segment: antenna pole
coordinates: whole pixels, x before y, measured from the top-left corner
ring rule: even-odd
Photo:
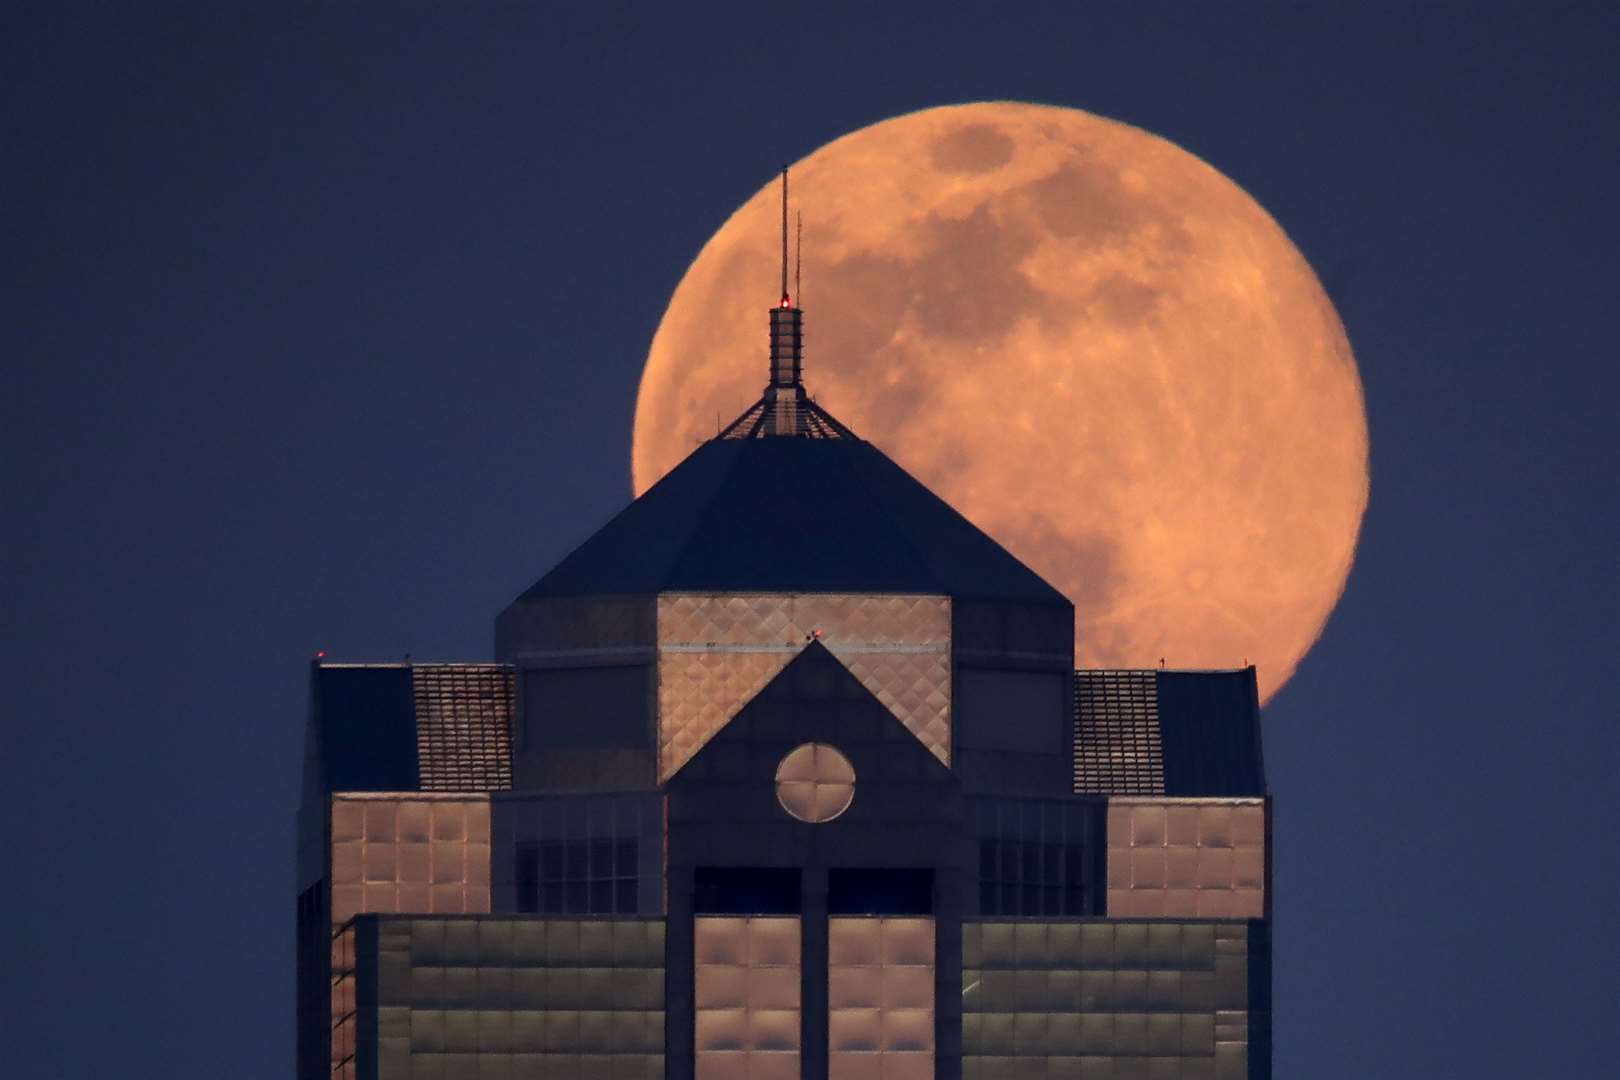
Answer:
[[[802,306],[802,286],[801,282],[802,260],[802,212],[796,212],[796,233],[794,247],[794,288],[795,306]]]
[[[788,306],[789,301],[788,284],[788,168],[785,164],[782,169],[782,225],[781,232],[782,254],[781,269],[782,301],[783,307]]]
[[[770,311],[770,380],[761,404],[763,409],[760,420],[766,434],[776,436],[800,436],[806,434],[801,411],[805,397],[801,379],[802,347],[802,315],[788,290],[789,250],[788,217],[788,171],[785,165],[782,171],[781,294],[779,302]]]

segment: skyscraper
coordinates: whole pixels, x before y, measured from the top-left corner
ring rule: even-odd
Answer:
[[[761,399],[542,577],[496,618],[496,663],[313,666],[298,836],[298,1070],[300,1078],[722,1078],[1269,1077],[1269,822],[1254,671],[1074,671],[1072,604],[1034,573],[804,393],[800,318],[784,278],[782,302],[770,312],[770,378]]]

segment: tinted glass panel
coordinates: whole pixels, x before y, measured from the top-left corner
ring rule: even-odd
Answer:
[[[699,867],[695,869],[693,901],[695,912],[709,914],[798,914],[801,910],[800,872],[796,869],[762,868],[729,868]]]
[[[976,827],[979,910],[982,914],[1027,916],[1102,914],[1101,868],[1104,855],[1101,828],[1105,807],[1100,803],[1085,801],[979,798],[972,819]]]
[[[836,869],[829,870],[828,911],[834,915],[914,915],[931,914],[933,910],[933,870],[927,869]]]

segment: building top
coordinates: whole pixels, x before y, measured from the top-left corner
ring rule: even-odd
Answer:
[[[1078,793],[1191,797],[1250,797],[1266,795],[1260,732],[1260,713],[1254,667],[1228,671],[1127,670],[1081,669],[1074,673],[1074,790]]]
[[[325,791],[502,791],[512,787],[512,714],[515,676],[508,666],[476,663],[399,664],[370,665],[317,664],[312,671],[310,751],[318,776],[309,779]]]
[[[782,268],[780,301],[769,311],[769,376],[761,398],[709,442],[699,448],[536,583],[520,599],[719,591],[908,593],[1071,606],[1060,593],[868,442],[863,441],[807,395],[803,380],[803,314],[788,289],[788,194],[786,168],[782,174]]]
[[[720,438],[705,443],[537,582],[520,599],[692,591],[766,591],[914,593],[1068,606],[1069,600],[871,444],[856,438]]]
[[[317,664],[312,671],[311,697],[312,785],[325,792],[496,791],[513,789],[513,723],[516,689],[514,668],[495,664]],[[1266,794],[1254,668],[1231,671],[1119,670],[1080,669],[1074,672],[1073,789],[1076,794],[1188,797],[1258,797]]]

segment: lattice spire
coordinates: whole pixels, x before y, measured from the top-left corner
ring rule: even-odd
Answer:
[[[789,291],[788,168],[782,169],[781,240],[781,290],[779,302],[770,312],[769,378],[761,399],[722,431],[720,438],[797,437],[826,438],[854,438],[853,433],[810,399],[804,388],[802,377],[803,345],[803,313]],[[799,231],[802,248],[802,220]],[[794,287],[799,285],[796,272]]]

